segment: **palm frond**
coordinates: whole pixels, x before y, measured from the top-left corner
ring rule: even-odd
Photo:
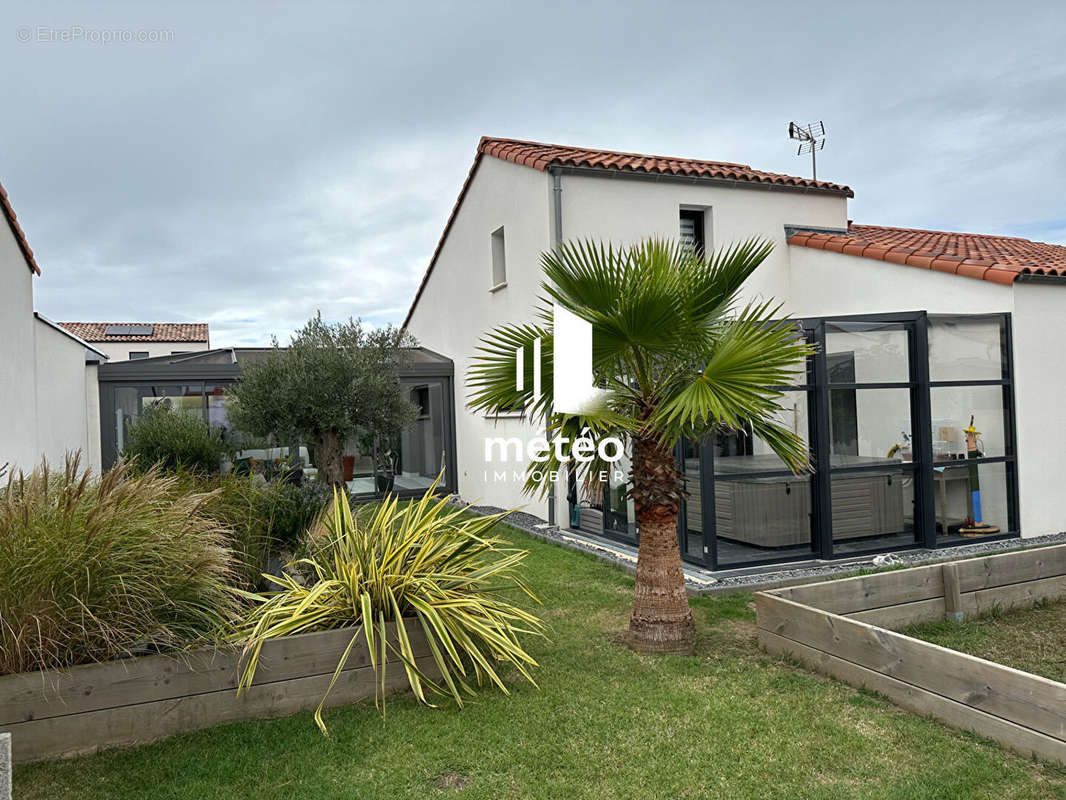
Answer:
[[[550,406],[553,393],[553,335],[549,327],[527,324],[523,325],[505,325],[483,336],[467,376],[467,383],[470,390],[467,400],[468,406],[475,412],[497,413],[523,407],[526,414],[532,417],[543,415]],[[539,339],[540,345],[541,396],[534,396],[534,358],[535,344]],[[518,388],[516,355],[522,352],[522,389]]]

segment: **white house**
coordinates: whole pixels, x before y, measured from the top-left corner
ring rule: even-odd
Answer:
[[[97,384],[97,367],[107,355],[34,311],[33,281],[41,273],[5,192],[0,186],[0,208],[7,224],[0,224],[0,466],[7,465],[9,469],[30,469],[44,457],[54,464],[61,464],[66,451],[82,450],[84,466],[100,469],[99,394]]]
[[[183,323],[153,322],[143,323],[115,322],[60,322],[61,326],[107,355],[110,362],[143,359],[207,351],[211,348],[208,323]]]
[[[465,409],[463,380],[481,334],[502,323],[532,321],[540,279],[539,254],[563,240],[594,239],[626,244],[648,236],[685,237],[711,249],[757,235],[774,242],[774,251],[745,287],[748,299],[775,297],[821,349],[784,397],[788,422],[808,439],[818,468],[811,478],[791,476],[756,438],[720,435],[714,442],[690,443],[680,453],[690,488],[678,535],[687,560],[719,566],[837,556],[905,547],[951,545],[978,534],[1035,536],[1066,530],[1066,497],[1059,488],[1066,441],[1066,361],[1060,348],[1066,332],[1066,247],[1013,238],[855,225],[848,220],[849,186],[758,171],[746,165],[587,149],[484,137],[404,323],[422,344],[455,361],[458,487],[464,498],[505,507],[525,506],[531,512],[598,534],[629,541],[637,533],[621,486],[596,507],[569,504],[564,481],[556,487],[552,508],[525,496],[507,471],[525,464],[486,461],[485,437],[534,436],[537,429],[521,416],[487,417]],[[971,417],[979,433],[972,453],[966,439]]]

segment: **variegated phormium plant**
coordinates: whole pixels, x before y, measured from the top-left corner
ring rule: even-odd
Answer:
[[[506,598],[511,591],[536,599],[518,573],[527,553],[488,533],[503,515],[474,517],[434,495],[436,482],[421,499],[403,505],[392,495],[366,516],[353,514],[346,498],[336,491],[317,536],[312,534],[309,554],[290,565],[299,575],[266,576],[279,590],[260,594],[238,592],[254,605],[236,634],[244,646],[239,692],[251,687],[263,644],[268,640],[307,632],[351,627],[352,635],[313,718],[323,733],[328,733],[321,713],[329,694],[360,641],[366,644],[376,676],[375,701],[384,712],[386,669],[390,654],[400,661],[415,697],[429,706],[431,695],[452,696],[458,704],[478,686],[489,682],[507,693],[500,667],[509,666],[536,686],[530,670],[537,665],[519,640],[522,635],[544,635],[544,626],[538,618]],[[440,677],[431,677],[418,665],[411,639],[411,627],[422,630]]]

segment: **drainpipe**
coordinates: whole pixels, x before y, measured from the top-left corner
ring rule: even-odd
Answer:
[[[552,183],[552,199],[554,223],[553,230],[553,249],[557,249],[562,244],[562,199],[561,170],[556,167],[551,169]],[[556,525],[556,495],[554,481],[549,488],[548,499],[548,524]]]
[[[562,242],[562,200],[561,171],[558,167],[551,170],[553,185],[554,234],[553,239],[553,247],[557,248]]]

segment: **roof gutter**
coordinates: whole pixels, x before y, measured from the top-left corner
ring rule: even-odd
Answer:
[[[1014,279],[1014,283],[1052,284],[1062,285],[1066,285],[1066,275],[1055,275],[1027,273],[1021,273]]]

